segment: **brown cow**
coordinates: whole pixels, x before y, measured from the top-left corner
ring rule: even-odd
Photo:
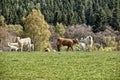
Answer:
[[[57,41],[57,48],[59,52],[62,45],[65,46],[67,46],[67,50],[68,52],[69,48],[71,48],[73,52],[73,45],[77,43],[78,43],[78,39],[74,39],[62,38],[58,38]]]

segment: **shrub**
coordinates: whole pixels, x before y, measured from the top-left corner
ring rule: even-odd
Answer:
[[[62,37],[64,37],[65,30],[65,26],[61,23],[57,23],[57,26],[56,24],[55,29],[56,33],[57,33]]]
[[[20,25],[11,25],[13,24],[7,26],[9,32],[10,32],[16,35],[17,36],[21,36],[23,33],[23,27]]]
[[[104,40],[108,48],[109,47],[115,47],[116,44],[115,37],[107,36],[108,37],[104,37]]]

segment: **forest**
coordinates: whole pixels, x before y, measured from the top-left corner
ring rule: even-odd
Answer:
[[[16,42],[15,37],[20,36],[21,38],[30,37],[32,41],[32,42],[35,46],[35,50],[41,50],[45,47],[47,46],[51,47],[55,49],[56,47],[55,40],[59,37],[74,38],[78,38],[79,40],[83,37],[90,35],[94,38],[94,43],[96,43],[103,46],[104,47],[111,47],[115,46],[119,47],[120,43],[120,0],[0,0],[0,49],[2,49],[6,51],[8,46],[6,42]]]
[[[91,25],[93,28],[93,30],[92,31],[96,33],[96,32],[103,31],[107,28],[105,27],[109,25],[115,30],[116,30],[120,31],[120,0],[0,0],[0,15],[4,16],[7,24],[19,24],[23,26],[22,18],[27,16],[30,13],[32,9],[36,9],[41,11],[45,18],[45,19],[49,24],[56,25],[57,22],[61,23],[68,26],[68,25],[83,24]]]

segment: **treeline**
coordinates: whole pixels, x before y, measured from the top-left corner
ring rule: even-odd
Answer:
[[[51,24],[56,25],[57,22],[62,23],[66,25],[81,24],[85,24],[93,26],[93,32],[105,31],[103,30],[105,30],[107,25],[113,26],[111,27],[114,29],[120,31],[120,0],[0,0],[0,15],[4,16],[6,20],[5,20],[7,24],[23,24],[22,22],[22,18],[27,16],[30,13],[33,8],[35,9],[39,9],[41,11],[44,16],[46,21]]]

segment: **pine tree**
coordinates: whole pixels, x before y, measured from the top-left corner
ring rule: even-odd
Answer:
[[[96,26],[94,31],[99,31],[103,28],[99,29],[99,28],[96,23],[101,13],[99,12],[99,8],[102,8],[102,11],[105,12],[106,15],[103,16],[108,19],[106,23],[112,26],[115,30],[119,30],[119,25],[120,23],[119,16],[117,16],[120,12],[119,13],[120,5],[120,0],[0,0],[0,15],[3,15],[5,18],[7,24],[18,24],[23,25],[22,20],[21,22],[22,17],[24,17],[28,15],[32,10],[33,9],[35,9],[40,10],[45,17],[45,19],[48,23],[56,25],[57,22],[62,23],[66,25],[70,25],[79,24],[87,23],[89,25],[94,25]],[[98,30],[96,30],[97,28],[98,27]],[[101,21],[104,22],[104,18],[103,21]],[[102,23],[102,24],[100,23],[102,25],[104,24]]]
[[[38,10],[33,9],[31,13],[24,19],[23,18],[25,30],[25,36],[31,37],[32,41],[33,42],[35,46],[35,50],[43,50],[44,48],[49,46],[50,47],[51,47],[49,43],[50,33],[49,29],[48,31],[49,26],[45,20],[44,21],[44,17],[40,11]]]
[[[118,30],[120,33],[120,9],[117,8],[113,10],[112,23],[111,24],[113,27],[113,29]]]
[[[97,14],[96,12],[96,14],[95,18],[96,16],[95,25],[93,27],[93,32],[95,32],[104,31],[106,28],[107,23],[106,25],[107,20],[106,15],[103,9],[101,7],[99,11],[98,12]]]
[[[110,24],[113,28],[114,29],[119,31],[120,33],[120,0],[115,0],[114,5],[116,7],[113,8],[112,15],[112,20]]]
[[[87,22],[85,22],[89,25],[92,25],[94,21],[93,18],[93,10],[92,5],[93,5],[92,1],[88,1],[87,3],[86,1],[86,7],[85,5],[86,9],[85,13],[86,19]]]

